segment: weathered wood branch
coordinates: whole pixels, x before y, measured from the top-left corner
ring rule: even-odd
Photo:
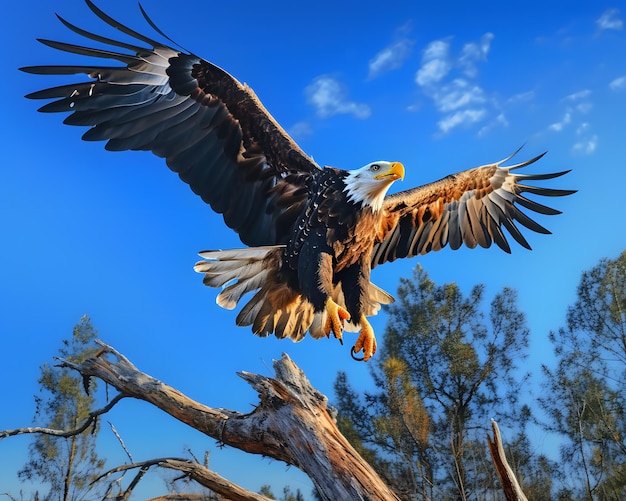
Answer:
[[[63,430],[41,427],[26,427],[9,430],[0,430],[0,440],[7,437],[23,434],[42,434],[60,437],[67,438],[81,434],[91,426],[95,424],[99,416],[106,413],[114,407],[125,395],[120,394],[115,397],[105,406],[103,408],[92,411],[82,424],[76,428],[71,430]]]
[[[112,469],[106,472],[94,481],[99,481],[117,473],[124,473],[131,470],[139,470],[141,474],[145,473],[149,468],[153,466],[175,470],[182,472],[184,476],[220,495],[232,501],[271,501],[267,497],[245,489],[233,483],[221,476],[205,467],[199,463],[185,459],[175,458],[158,458],[145,461],[122,465]],[[193,499],[193,494],[178,494],[177,496],[182,500]],[[169,494],[154,499],[168,499],[173,495]],[[130,494],[134,486],[130,486],[124,493]]]
[[[78,364],[64,360],[63,365],[76,370],[86,377],[97,377],[114,387],[123,395],[149,402],[181,421],[222,443],[249,453],[262,454],[298,467],[309,476],[323,499],[332,500],[344,499],[357,500],[397,500],[398,498],[340,433],[328,408],[326,397],[312,387],[305,375],[286,354],[273,363],[275,374],[274,378],[243,372],[238,374],[256,390],[261,401],[251,414],[212,408],[192,400],[179,391],[140,371],[125,357],[109,346],[101,343],[102,349],[97,355]]]
[[[489,448],[496,471],[500,479],[503,489],[507,501],[528,501],[520,486],[516,477],[506,458],[498,425],[493,419],[491,422],[494,435],[493,440],[489,435],[487,436]]]

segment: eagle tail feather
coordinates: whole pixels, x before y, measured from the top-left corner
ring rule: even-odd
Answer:
[[[288,337],[295,341],[300,341],[309,329],[314,317],[312,305],[301,295],[278,278],[277,273],[280,267],[283,245],[237,249],[204,251],[199,254],[205,259],[194,266],[195,271],[204,274],[203,284],[213,287],[222,287],[222,291],[218,294],[216,301],[219,306],[230,310],[234,309],[245,294],[255,292],[253,296],[243,307],[237,316],[236,323],[240,326],[252,326],[253,333],[264,338],[273,333],[278,338]]]
[[[289,338],[296,342],[301,340],[308,331],[313,338],[327,337],[326,326],[327,314],[326,310],[315,312],[313,306],[302,294],[292,289],[278,277],[284,246],[267,246],[239,249],[203,251],[199,254],[205,259],[194,266],[195,271],[204,274],[203,284],[213,287],[223,287],[216,299],[217,304],[223,308],[233,310],[246,293],[255,293],[237,315],[236,322],[237,326],[251,326],[254,334],[263,337],[273,334],[278,338]],[[370,283],[367,300],[363,306],[365,316],[371,316],[377,314],[383,304],[393,303],[394,298],[380,287]],[[333,300],[345,309],[345,298],[339,284],[333,292]],[[359,324],[347,321],[344,330],[353,331],[359,330]]]

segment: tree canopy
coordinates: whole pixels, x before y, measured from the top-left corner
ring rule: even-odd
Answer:
[[[72,501],[97,497],[91,482],[99,476],[104,466],[104,460],[98,456],[96,449],[96,438],[99,428],[96,420],[92,426],[81,433],[65,437],[43,434],[38,434],[29,447],[29,461],[19,472],[19,477],[24,480],[38,481],[49,486],[49,491],[41,496],[47,500]],[[95,402],[94,394],[96,382],[92,383],[89,393],[85,391],[83,379],[70,369],[44,364],[40,369],[40,394],[36,396],[36,406],[35,421],[44,421],[46,427],[59,430],[73,430],[79,427],[89,416]],[[62,341],[59,357],[79,364],[96,353],[98,347],[93,344],[97,334],[88,316],[83,316],[73,330],[72,337]]]
[[[366,455],[402,499],[485,499],[499,495],[500,485],[487,451],[485,439],[491,418],[505,420],[508,428],[518,429],[518,435],[509,444],[509,449],[516,458],[519,469],[529,484],[539,479],[540,461],[548,462],[544,457],[533,457],[524,430],[531,417],[530,408],[520,399],[529,376],[520,366],[527,354],[529,332],[524,314],[518,310],[516,292],[507,287],[496,294],[486,306],[485,285],[476,285],[465,295],[455,283],[437,285],[419,265],[411,278],[401,279],[396,303],[387,308],[389,318],[380,357],[374,363],[372,373],[377,391],[360,396],[350,387],[346,373],[339,373],[335,386],[341,428]]]
[[[620,500],[626,498],[626,372],[626,250],[616,259],[603,259],[595,266],[582,274],[574,304],[567,309],[566,326],[550,334],[557,360],[556,367],[543,366],[544,390],[540,403],[549,416],[545,428],[559,434],[564,441],[560,450],[561,465],[570,481],[562,490],[574,499]]]

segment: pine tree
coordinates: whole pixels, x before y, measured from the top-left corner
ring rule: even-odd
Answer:
[[[38,435],[29,448],[29,461],[18,474],[21,480],[39,481],[49,485],[50,489],[43,499],[69,501],[92,498],[96,495],[92,491],[91,481],[100,474],[105,461],[98,457],[95,447],[98,425],[80,434],[66,438],[42,434]],[[77,428],[88,416],[94,404],[95,385],[91,387],[89,395],[85,394],[82,378],[67,370],[45,364],[40,369],[40,395],[35,397],[37,406],[35,417],[36,422],[44,421],[43,425],[48,428],[60,430],[71,430]],[[59,357],[75,362],[81,362],[95,353],[96,349],[93,344],[97,334],[88,316],[84,316],[74,328],[71,339],[62,340],[62,347],[59,352]]]
[[[347,422],[362,445],[374,455],[373,465],[403,499],[460,499],[497,497],[500,486],[484,443],[491,418],[501,419],[509,429],[518,429],[518,457],[525,451],[521,446],[530,412],[520,401],[521,390],[529,375],[519,371],[519,364],[526,356],[529,332],[523,314],[518,310],[515,291],[505,288],[494,297],[486,314],[484,310],[484,286],[476,285],[466,297],[455,283],[436,285],[418,265],[412,279],[401,279],[396,302],[387,309],[389,317],[381,352],[374,362],[373,376],[377,391],[360,398],[350,387],[344,374],[340,374],[336,383],[340,424]],[[519,465],[537,473],[527,456]]]
[[[564,489],[570,492],[573,499],[591,499],[614,500],[626,499],[626,390],[624,384],[626,376],[626,250],[616,260],[602,259],[596,267],[582,273],[575,304],[568,309],[566,327],[550,334],[557,358],[556,368],[544,367],[545,383],[544,397],[540,401],[550,418],[546,426],[548,430],[558,432],[565,440],[561,450],[561,462],[567,472]]]

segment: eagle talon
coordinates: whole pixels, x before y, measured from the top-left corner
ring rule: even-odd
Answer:
[[[350,314],[342,307],[336,303],[329,297],[326,302],[326,309],[327,315],[325,327],[325,331],[328,337],[332,331],[336,339],[337,338],[343,346],[342,330],[343,332],[344,321],[350,319]]]
[[[351,349],[351,355],[354,360],[359,361],[367,361],[376,353],[377,345],[373,329],[370,324],[364,316],[362,316],[360,321],[361,329],[359,336],[355,344]],[[363,357],[361,358],[356,357],[355,354],[360,352],[363,349]]]
[[[358,357],[357,358],[356,353],[354,345],[350,350],[350,354],[354,361],[365,361],[365,358],[363,357]]]

